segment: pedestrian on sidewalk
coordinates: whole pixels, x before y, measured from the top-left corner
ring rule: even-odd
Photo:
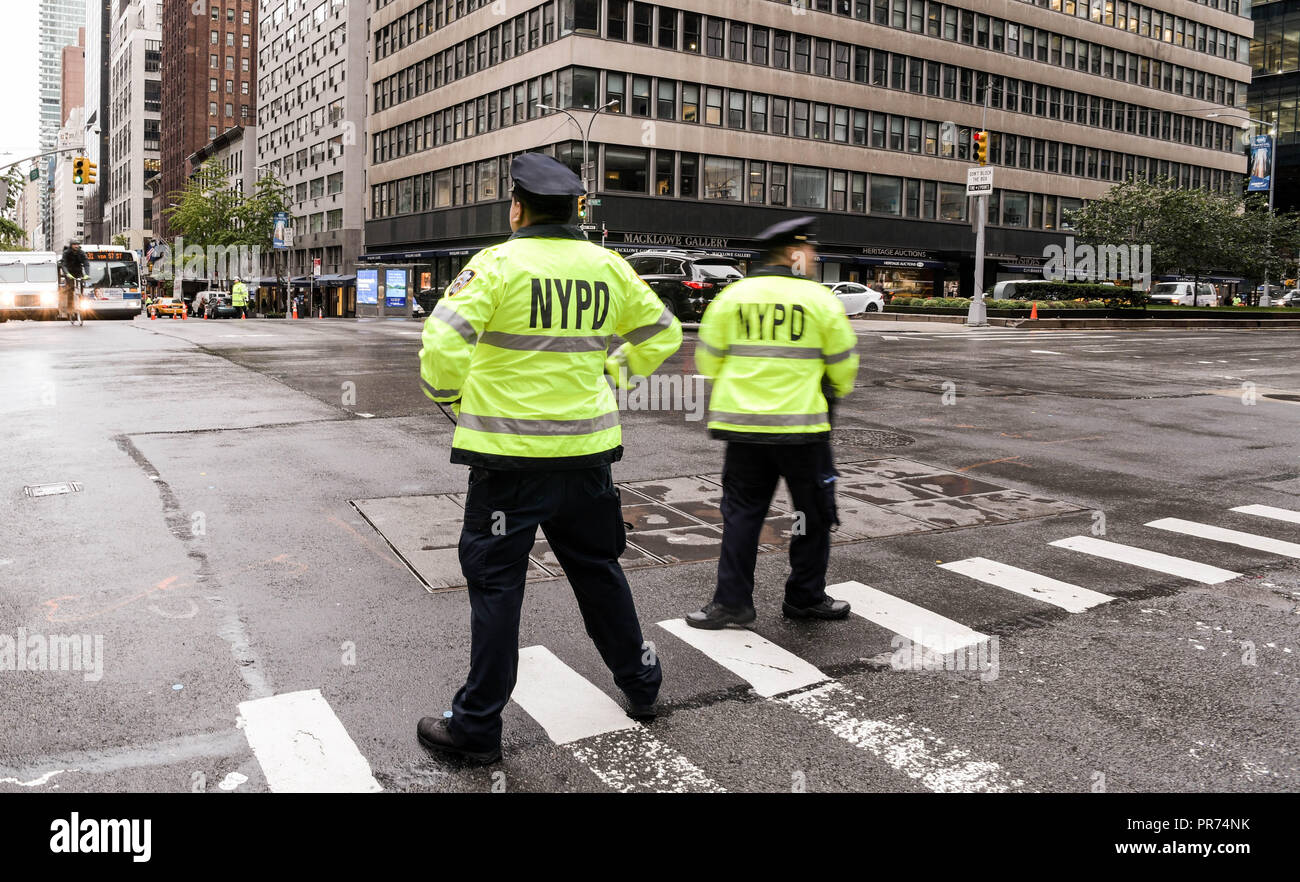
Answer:
[[[643,638],[632,595],[619,561],[626,545],[620,495],[612,480],[611,466],[622,454],[618,406],[605,374],[625,386],[628,374],[649,375],[681,346],[681,324],[622,257],[591,242],[570,222],[583,187],[577,176],[560,162],[538,153],[524,153],[512,162],[511,238],[478,253],[456,277],[424,325],[420,375],[424,394],[436,402],[449,404],[458,417],[450,460],[471,467],[458,560],[468,584],[471,637],[469,674],[447,715],[421,718],[416,731],[422,745],[488,763],[500,758],[501,714],[515,687],[518,665],[519,622],[529,558],[539,524],[573,588],[587,631],[627,699],[629,717],[652,719],[662,677],[659,661]],[[627,341],[611,355],[606,350],[612,333]]]
[[[758,542],[779,479],[784,477],[796,512],[789,549],[791,572],[786,581],[783,615],[792,618],[842,619],[848,615],[850,604],[830,598],[825,591],[832,527],[838,523],[834,494],[836,476],[830,444],[832,404],[851,392],[858,368],[857,339],[840,301],[823,285],[808,278],[817,260],[814,217],[802,217],[778,223],[758,236],[765,263],[748,277],[726,287],[707,308],[701,323],[695,358],[699,373],[713,380],[708,427],[712,437],[726,441],[721,509],[724,528],[714,599],[685,618],[688,625],[706,630],[746,624],[757,618],[752,599]]]

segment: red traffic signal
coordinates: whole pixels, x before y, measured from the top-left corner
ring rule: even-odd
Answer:
[[[987,165],[989,135],[987,131],[976,131],[972,137],[973,143],[974,157],[980,166]]]

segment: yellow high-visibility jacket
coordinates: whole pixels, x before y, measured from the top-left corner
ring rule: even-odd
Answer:
[[[420,359],[424,395],[439,403],[457,403],[458,423],[453,440],[451,462],[501,469],[566,469],[612,462],[621,458],[621,430],[616,399],[604,375],[622,364],[633,375],[648,376],[679,348],[682,338],[681,324],[621,256],[586,240],[576,228],[562,225],[534,225],[519,230],[508,241],[477,253],[454,280],[424,324]],[[608,350],[614,334],[627,341],[612,358]]]
[[[787,267],[764,266],[747,278],[730,284],[710,303],[702,319],[695,359],[699,373],[713,380],[708,427],[714,437],[761,443],[806,443],[829,436],[830,424],[823,379],[835,398],[846,397],[852,389],[859,365],[857,340],[840,301],[824,285],[794,276]]]

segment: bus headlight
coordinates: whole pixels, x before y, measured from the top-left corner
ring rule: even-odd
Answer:
[[[41,305],[46,307],[55,306],[58,304],[58,291],[46,291],[41,293],[40,298]]]
[[[0,307],[12,307],[14,300],[14,296],[12,292],[0,292]]]

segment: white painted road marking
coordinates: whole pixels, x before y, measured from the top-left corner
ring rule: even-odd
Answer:
[[[542,645],[520,649],[518,681],[512,697],[546,732],[553,742],[566,747],[606,785],[621,792],[720,792],[724,790],[681,754],[656,739],[649,731],[628,717],[619,705]]]
[[[690,628],[681,618],[658,623],[662,627],[747,681],[757,694],[793,709],[857,748],[867,752],[931,790],[942,792],[1001,792],[1020,785],[1020,781],[1008,781],[999,764],[972,760],[966,751],[950,747],[927,730],[898,717],[886,721],[869,719],[870,701],[838,683],[830,681],[823,672],[792,653],[745,629],[702,630]]]
[[[1004,792],[1022,787],[1022,781],[1009,778],[998,763],[973,759],[967,751],[950,746],[926,728],[898,716],[888,720],[874,720],[857,715],[869,711],[871,702],[838,683],[829,683],[822,686],[778,699],[856,747],[872,754],[891,767],[936,792]]]
[[[964,575],[1061,608],[1073,613],[1083,612],[1091,607],[1114,600],[1111,596],[1002,563],[980,557],[941,564],[941,568]]]
[[[546,732],[552,741],[560,745],[607,733],[637,728],[638,724],[627,716],[622,708],[597,687],[573,670],[544,646],[534,646],[519,650],[518,681],[512,697]]]
[[[1064,548],[1208,584],[1217,584],[1238,578],[1241,574],[1205,564],[1153,551],[1085,536],[1077,536],[1050,542],[1052,546]]]
[[[962,624],[897,597],[854,581],[826,587],[826,593],[836,599],[851,603],[851,612],[900,635],[930,650],[945,655],[965,647],[981,644],[988,640],[988,636],[975,631]]]
[[[751,631],[744,629],[705,630],[690,628],[682,618],[657,623],[663,628],[750,683],[756,693],[768,697],[804,688],[830,679],[816,667]]]
[[[1061,353],[1056,351],[1044,350],[1030,350],[1031,353],[1039,354],[1043,354],[1060,355]]]
[[[1300,511],[1291,510],[1264,505],[1248,505],[1232,508],[1231,511],[1288,522],[1300,525]]]
[[[1300,544],[1263,536],[1175,518],[1165,518],[1147,523],[1146,526],[1214,541],[1226,543],[1300,560]]]
[[[319,690],[308,690],[246,701],[238,704],[245,736],[261,766],[271,792],[312,792],[316,793],[377,792],[383,790],[373,776],[369,765]]]

